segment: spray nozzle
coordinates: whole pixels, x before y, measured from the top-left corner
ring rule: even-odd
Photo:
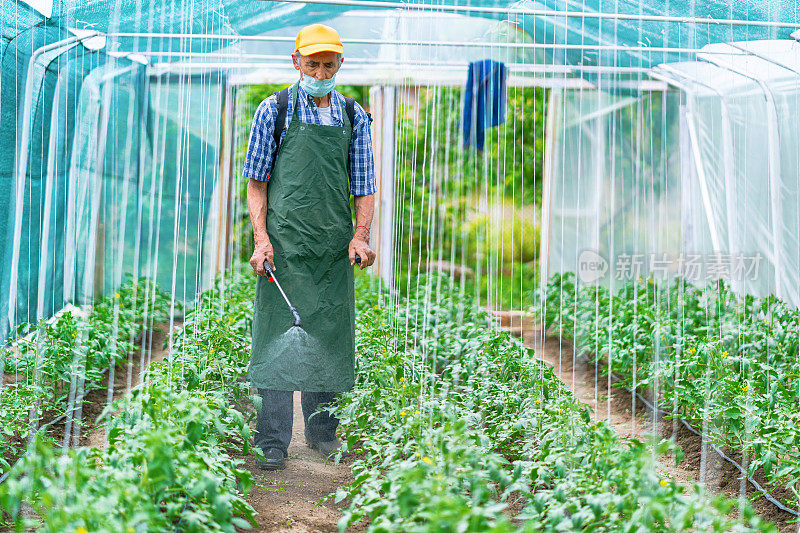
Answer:
[[[301,326],[301,322],[299,314],[298,314],[296,309],[292,306],[290,308],[291,313],[293,314],[294,320],[292,325],[296,327],[297,327]]]

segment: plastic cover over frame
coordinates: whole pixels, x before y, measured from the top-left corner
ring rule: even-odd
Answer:
[[[800,109],[800,44],[790,39],[711,45],[704,48],[697,61],[658,65],[653,75],[669,82],[674,88],[654,101],[654,92],[633,98],[611,97],[598,91],[574,90],[554,98],[553,133],[549,180],[549,230],[543,241],[548,248],[542,276],[561,271],[582,271],[587,281],[594,281],[590,261],[606,262],[607,270],[601,279],[609,284],[627,275],[660,276],[658,257],[671,259],[664,275],[682,275],[697,280],[725,278],[735,289],[762,297],[772,294],[800,306],[800,256],[800,158],[796,148],[800,139],[796,118]],[[635,143],[621,152],[632,161],[623,163],[615,152],[627,138]],[[686,260],[698,259],[699,268],[686,269]],[[636,272],[634,255],[640,259],[641,270]],[[627,213],[618,211],[620,205],[629,207]],[[637,119],[619,121],[627,115]],[[620,185],[611,184],[611,174]]]

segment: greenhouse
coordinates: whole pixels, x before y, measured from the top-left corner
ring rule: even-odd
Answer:
[[[0,190],[0,496],[0,531],[94,532],[211,531],[537,532],[576,531],[800,531],[800,39],[800,11],[788,0],[493,1],[293,0],[141,1],[5,0],[0,6]]]

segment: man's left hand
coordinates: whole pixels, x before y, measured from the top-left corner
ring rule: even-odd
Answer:
[[[360,266],[362,270],[367,267],[372,265],[374,263],[376,256],[375,252],[370,248],[367,242],[358,236],[355,236],[350,242],[348,251],[351,265],[355,265],[355,255],[358,254],[361,259]]]

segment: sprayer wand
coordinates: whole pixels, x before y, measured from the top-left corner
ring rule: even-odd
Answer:
[[[264,260],[264,265],[266,273],[270,276],[275,283],[284,299],[289,307],[294,318],[292,326],[301,326],[301,320],[296,308],[292,305],[277,279],[274,274],[274,272],[270,266],[268,261]],[[361,258],[359,254],[355,254],[355,262],[359,265],[361,262]]]
[[[268,262],[265,259],[264,264],[265,270],[272,278],[290,309],[291,312],[294,318],[292,326],[300,326],[301,322],[300,317],[295,307],[291,303],[288,298],[274,274],[274,273]]]

